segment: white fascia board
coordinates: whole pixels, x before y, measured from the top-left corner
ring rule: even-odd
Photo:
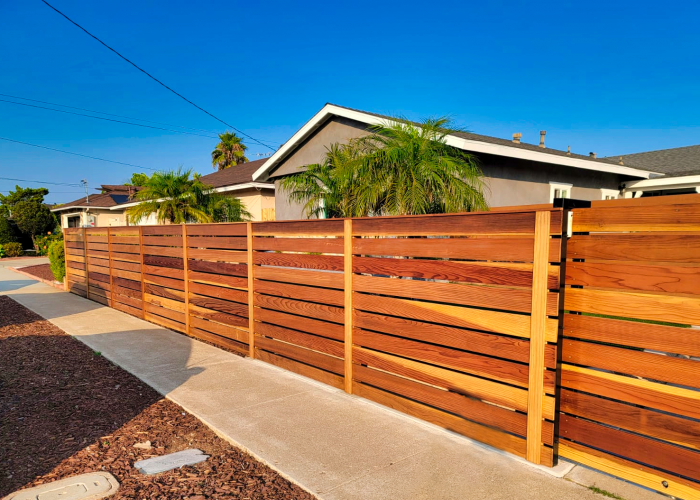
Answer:
[[[700,186],[700,175],[693,175],[691,176],[647,179],[638,181],[630,181],[625,183],[623,192],[648,191],[666,189],[677,189]]]
[[[274,184],[265,183],[257,182],[252,182],[248,183],[228,186],[224,186],[216,188],[213,191],[217,193],[237,191],[254,188],[259,189],[269,189],[274,190],[275,188]]]
[[[110,207],[88,206],[65,206],[67,207],[62,206],[54,209],[49,210],[52,212],[58,212],[70,209],[79,209],[83,210],[94,209],[107,210],[111,210],[114,208]]]
[[[591,161],[583,159],[549,154],[545,152],[534,151],[462,138],[448,134],[445,141],[449,145],[464,150],[546,163],[617,174],[647,179],[660,174],[655,172],[647,171],[624,166]],[[269,171],[291,150],[331,115],[343,117],[371,125],[384,124],[392,120],[361,112],[327,104],[298,131],[266,162],[253,174],[253,180],[267,180]]]

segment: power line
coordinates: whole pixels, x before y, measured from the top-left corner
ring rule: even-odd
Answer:
[[[45,0],[40,0],[57,13],[108,49],[140,71],[159,84],[171,92],[211,117],[244,136],[273,151],[275,151],[275,149],[234,127],[191,101],[162,82],[111,47],[60,11],[54,7]]]
[[[155,126],[124,121],[110,118],[95,116],[69,111],[56,109],[32,104],[16,102],[3,99],[0,99],[0,102],[9,103],[17,105],[53,111],[63,113],[80,116],[92,118],[100,120],[132,125],[147,128],[172,132],[209,138],[218,139],[218,137],[190,132],[174,130]]]
[[[122,162],[95,157],[72,152],[65,151],[57,149],[39,145],[28,143],[7,138],[3,137],[0,137],[0,140],[3,140],[11,142],[30,146],[45,149],[62,153],[67,154],[78,156],[101,161],[123,165],[137,168],[142,169],[154,171],[158,171],[160,170]]]
[[[63,186],[78,187],[81,185],[77,183],[72,184],[70,183],[58,183],[46,181],[41,181],[22,179],[0,177],[0,180],[7,180],[19,182],[27,182],[43,184],[58,185]]]
[[[195,131],[211,133],[217,133],[210,130],[194,128],[176,125],[155,121],[121,115],[72,106],[66,105],[28,98],[0,93],[0,96],[45,104],[83,111],[122,118],[123,118],[151,123]]]

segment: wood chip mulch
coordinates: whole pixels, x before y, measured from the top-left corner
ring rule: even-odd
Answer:
[[[310,500],[314,497],[257,460],[218,437],[200,421],[169,400],[164,399],[154,390],[86,346],[8,297],[0,295],[0,497],[20,489],[87,472],[104,470],[114,475],[120,483],[118,493],[109,499],[249,499]],[[132,467],[135,461],[188,448],[197,448],[212,456],[206,462],[151,476],[141,474]],[[151,441],[152,449],[134,448],[134,444]]]
[[[28,266],[20,267],[19,269],[24,272],[42,279],[52,282],[56,281],[50,268],[50,264],[39,264],[41,265]]]

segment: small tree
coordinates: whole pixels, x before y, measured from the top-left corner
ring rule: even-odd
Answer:
[[[18,242],[20,239],[20,235],[15,223],[11,220],[0,214],[0,244],[4,244],[12,242]]]
[[[55,228],[56,222],[54,216],[46,205],[35,200],[29,200],[27,201],[22,201],[14,205],[13,210],[13,218],[19,230],[31,236],[33,244],[37,235],[50,232]]]
[[[245,152],[247,149],[247,145],[243,144],[242,139],[235,134],[228,131],[219,135],[220,142],[211,153],[213,167],[218,170],[222,170],[242,163],[248,162]]]
[[[139,187],[145,185],[149,179],[148,175],[144,173],[134,173],[131,177],[129,182],[127,182],[123,185],[128,186],[134,186]]]
[[[0,194],[0,215],[10,218],[13,216],[12,211],[15,205],[22,202],[29,201],[43,203],[45,196],[49,194],[49,190],[45,188],[23,188],[18,185],[17,184],[14,191],[10,191],[8,195],[4,195]]]

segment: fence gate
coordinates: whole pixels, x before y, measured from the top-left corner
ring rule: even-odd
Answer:
[[[561,456],[673,496],[685,499],[700,499],[700,331],[690,326],[700,324],[700,195],[594,202],[592,208],[573,209],[573,235],[567,243],[561,350],[561,381],[558,452]]]

